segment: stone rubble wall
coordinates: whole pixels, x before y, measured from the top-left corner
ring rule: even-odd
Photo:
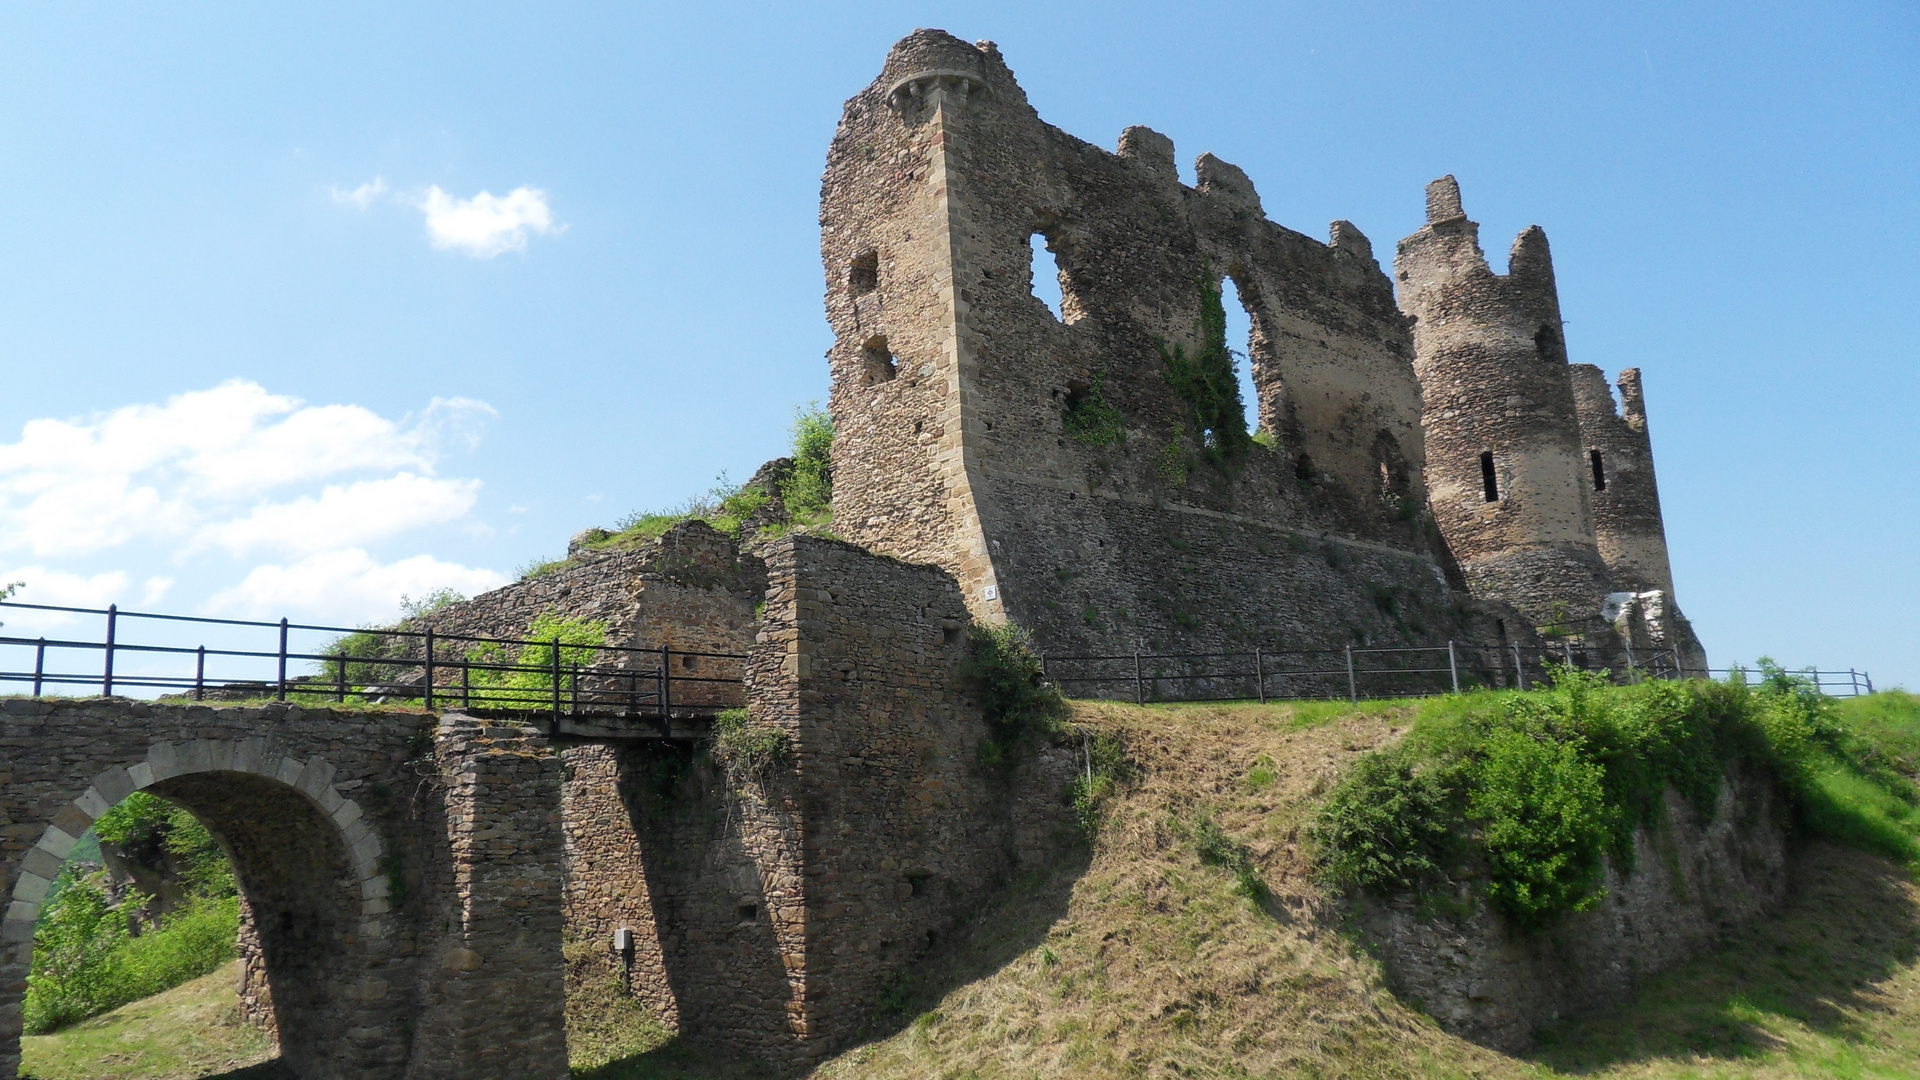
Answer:
[[[1372,597],[1382,589],[1447,611],[1447,555],[1419,518],[1426,502],[1420,387],[1413,370],[1413,340],[1367,239],[1348,222],[1336,222],[1326,244],[1268,221],[1244,172],[1204,154],[1192,188],[1180,183],[1170,139],[1144,128],[1128,128],[1112,153],[1042,122],[992,43],[968,44],[939,31],[918,31],[895,46],[878,80],[846,103],[822,185],[822,243],[832,347],[836,530],[873,550],[951,570],[975,615],[1020,621],[1051,654],[1336,647],[1346,642],[1435,644],[1468,636],[1493,642],[1491,607],[1476,621],[1429,617],[1395,623]],[[1166,350],[1195,351],[1203,294],[1230,276],[1252,320],[1249,360],[1271,446],[1253,445],[1221,467],[1211,463],[1166,375]],[[1065,416],[1095,385],[1121,416],[1122,440],[1095,448],[1072,438]],[[1060,269],[1063,320],[1032,295],[1031,236],[1042,234]]]
[[[630,548],[575,545],[566,564],[413,620],[410,629],[432,627],[437,634],[515,639],[524,637],[534,620],[547,613],[606,624],[606,645],[622,650],[645,650],[644,656],[624,651],[604,653],[602,662],[651,672],[658,669],[657,649],[675,650],[671,699],[676,706],[744,705],[737,686],[744,670],[740,660],[689,653],[745,654],[757,627],[756,608],[764,592],[764,566],[752,554],[743,554],[733,539],[696,520],[678,524],[656,539]],[[633,682],[649,708],[658,689],[655,679]],[[459,673],[451,669],[435,680],[457,699]],[[458,658],[471,646],[448,642],[441,655]],[[618,698],[628,685],[613,680],[604,684]]]
[[[1567,916],[1546,930],[1529,934],[1512,928],[1482,901],[1463,919],[1423,912],[1411,897],[1385,903],[1363,898],[1359,911],[1362,930],[1382,961],[1396,992],[1420,1005],[1447,1030],[1502,1051],[1519,1052],[1531,1046],[1537,1028],[1628,999],[1645,980],[1715,946],[1732,932],[1777,908],[1786,894],[1786,809],[1768,778],[1733,771],[1724,782],[1712,817],[1704,821],[1690,803],[1671,790],[1666,794],[1667,826],[1637,834],[1631,874],[1609,863],[1604,881],[1606,895],[1598,909]]]
[[[558,993],[560,851],[557,780],[542,790],[539,737],[519,727],[481,740],[456,733],[456,721],[403,711],[153,704],[123,699],[0,699],[0,885],[11,899],[0,937],[0,1077],[17,1071],[22,998],[38,908],[68,852],[95,819],[137,789],[186,806],[230,854],[249,915],[243,926],[241,993],[247,1015],[274,1028],[286,1064],[302,1079],[443,1076],[446,1061],[464,1061],[462,1078],[565,1075]],[[444,1028],[435,1007],[449,992],[441,958],[460,947],[495,960],[464,975],[467,1001],[488,1002],[486,1023]],[[542,1058],[530,1064],[491,1047],[501,1038]],[[542,956],[551,951],[552,1001],[543,1000]]]
[[[787,731],[793,750],[791,766],[767,778],[765,800],[793,816],[799,849],[784,835],[773,845],[788,860],[764,872],[793,889],[779,907],[783,959],[795,985],[792,1022],[800,1059],[815,1059],[839,1047],[871,1015],[880,994],[999,884],[1070,841],[1073,819],[1067,796],[1074,772],[1071,749],[1042,748],[1009,774],[981,764],[988,728],[958,675],[968,648],[969,613],[953,575],[937,567],[909,565],[833,540],[791,536],[770,548],[767,621],[754,650],[750,684],[754,719]]]

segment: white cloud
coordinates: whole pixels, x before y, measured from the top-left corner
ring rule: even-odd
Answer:
[[[332,187],[330,191],[333,201],[340,204],[352,206],[361,211],[366,211],[375,200],[388,191],[384,178],[377,176],[374,180],[360,185],[350,191],[345,191],[338,187]]]
[[[0,444],[0,583],[25,580],[21,602],[101,609],[111,603],[151,611],[170,600],[174,610],[357,623],[392,615],[402,594],[424,595],[442,587],[470,593],[506,583],[502,574],[421,555],[395,560],[379,546],[431,527],[442,537],[467,536],[484,526],[470,517],[482,488],[479,479],[437,476],[443,454],[474,445],[494,410],[469,398],[434,399],[425,410],[394,420],[357,405],[311,405],[238,381],[80,418],[32,420],[14,441]],[[2,611],[6,634],[98,634],[97,617]]]
[[[424,212],[427,231],[434,248],[459,250],[475,258],[490,258],[506,252],[525,250],[528,233],[544,235],[560,232],[565,227],[555,227],[545,191],[523,186],[502,197],[483,191],[469,200],[451,196],[436,185],[430,188],[418,207]]]
[[[290,565],[269,564],[255,567],[239,584],[216,593],[205,607],[211,615],[267,619],[295,612],[300,618],[346,622],[392,617],[398,613],[401,595],[422,596],[446,587],[469,596],[506,584],[508,579],[495,571],[446,562],[424,554],[383,565],[363,550],[352,548],[316,554]]]
[[[453,521],[465,515],[477,500],[480,485],[478,480],[439,479],[402,472],[392,477],[325,487],[318,497],[302,496],[291,501],[258,505],[244,517],[212,523],[200,529],[196,545],[216,545],[241,556],[266,547],[303,554],[360,544],[416,528]]]
[[[161,405],[131,405],[82,420],[40,419],[24,425],[19,442],[0,445],[0,552],[25,549],[40,557],[68,557],[115,548],[142,537],[245,535],[243,521],[270,510],[258,500],[276,490],[358,472],[388,473],[392,482],[417,483],[431,477],[438,454],[449,441],[471,443],[493,409],[469,399],[436,399],[421,416],[394,422],[357,405],[305,406],[295,398],[271,394],[256,383],[234,380],[208,390],[176,395]],[[376,498],[376,488],[358,504],[390,520],[360,523],[359,541],[421,524],[418,510]],[[472,506],[472,488],[455,481],[439,481],[442,490],[430,504],[455,518]],[[463,490],[467,500],[452,510]]]

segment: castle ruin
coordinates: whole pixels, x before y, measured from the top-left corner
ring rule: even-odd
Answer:
[[[792,533],[742,544],[694,520],[643,543],[576,543],[563,565],[418,620],[415,629],[518,638],[545,612],[600,622],[614,648],[662,651],[659,729],[562,726],[556,658],[553,724],[461,715],[12,700],[0,709],[0,885],[12,899],[0,935],[0,1077],[17,1067],[23,996],[39,909],[77,837],[131,790],[150,789],[193,809],[232,852],[247,905],[243,1001],[274,1025],[286,1060],[300,1077],[553,1077],[565,1072],[562,984],[614,980],[689,1042],[802,1068],[857,1036],[874,1001],[1003,883],[1044,863],[1072,834],[1076,747],[1054,744],[990,769],[979,752],[992,733],[966,677],[968,621],[1018,621],[1049,654],[1527,641],[1579,632],[1589,650],[1672,649],[1683,672],[1703,672],[1706,657],[1675,603],[1638,371],[1621,373],[1619,403],[1597,367],[1569,364],[1545,233],[1522,232],[1503,276],[1490,269],[1451,176],[1428,186],[1426,225],[1400,244],[1389,279],[1360,230],[1339,220],[1324,243],[1271,222],[1242,170],[1206,154],[1186,187],[1166,136],[1129,127],[1111,153],[1042,122],[993,45],[920,30],[894,47],[878,79],[848,101],[829,153],[821,211],[832,390],[835,539]],[[743,770],[704,752],[704,713],[668,715],[667,666],[719,696],[685,706],[743,705],[790,750],[777,769]],[[1247,310],[1259,432],[1246,431],[1221,305],[1227,278]],[[1058,318],[1032,291],[1034,236],[1057,258],[1062,300]]]
[[[1170,139],[1141,126],[1125,130],[1111,153],[1041,121],[995,47],[924,29],[897,44],[876,81],[848,102],[828,156],[821,211],[835,427],[835,530],[872,550],[950,569],[977,617],[1021,622],[1049,653],[1189,652],[1529,636],[1538,626],[1618,634],[1620,644],[1676,649],[1684,669],[1704,669],[1705,657],[1674,601],[1637,371],[1622,373],[1623,416],[1597,368],[1568,365],[1545,233],[1532,227],[1516,241],[1507,275],[1490,271],[1451,176],[1429,186],[1427,225],[1399,245],[1394,280],[1381,271],[1368,239],[1348,221],[1334,222],[1325,243],[1269,221],[1245,172],[1207,153],[1195,163],[1196,186],[1181,183]],[[1250,441],[1240,418],[1221,310],[1222,280],[1231,279],[1252,323],[1248,353],[1261,436]],[[1060,317],[1033,294],[1031,241],[1038,234],[1058,262]],[[1418,619],[1395,618],[1372,600],[1385,590]]]

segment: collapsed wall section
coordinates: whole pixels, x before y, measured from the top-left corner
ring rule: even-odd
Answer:
[[[877,551],[948,567],[974,615],[1022,621],[1050,652],[1217,649],[1299,634],[1298,645],[1345,641],[1371,587],[1441,589],[1433,535],[1425,528],[1420,389],[1412,368],[1413,343],[1365,236],[1341,221],[1326,244],[1269,222],[1244,172],[1209,155],[1199,161],[1195,188],[1180,183],[1171,140],[1144,128],[1128,128],[1112,153],[1042,122],[992,43],[968,44],[939,31],[919,31],[895,46],[879,79],[848,102],[832,145],[822,192],[822,248],[831,321],[836,530]],[[1301,542],[1349,548],[1371,574],[1307,596],[1247,568],[1265,550]],[[1265,437],[1249,442],[1239,415],[1219,304],[1229,277],[1253,323],[1247,351]],[[1035,237],[1054,255],[1062,297],[1058,318],[1033,292]],[[1185,591],[1187,580],[1235,583],[1197,596]]]

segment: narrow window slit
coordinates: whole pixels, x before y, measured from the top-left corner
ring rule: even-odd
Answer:
[[[1480,455],[1480,462],[1483,482],[1484,498],[1486,502],[1498,502],[1500,497],[1498,482],[1494,461],[1494,454],[1490,451],[1483,451]]]
[[[1592,449],[1589,453],[1593,487],[1596,492],[1604,492],[1606,488],[1606,478],[1602,454],[1599,449]]]
[[[875,335],[863,345],[862,354],[866,370],[866,379],[868,383],[877,383],[892,380],[896,374],[896,363],[885,335]]]
[[[878,274],[878,256],[876,251],[869,250],[856,257],[850,265],[848,273],[848,290],[856,297],[873,291],[877,286]]]

